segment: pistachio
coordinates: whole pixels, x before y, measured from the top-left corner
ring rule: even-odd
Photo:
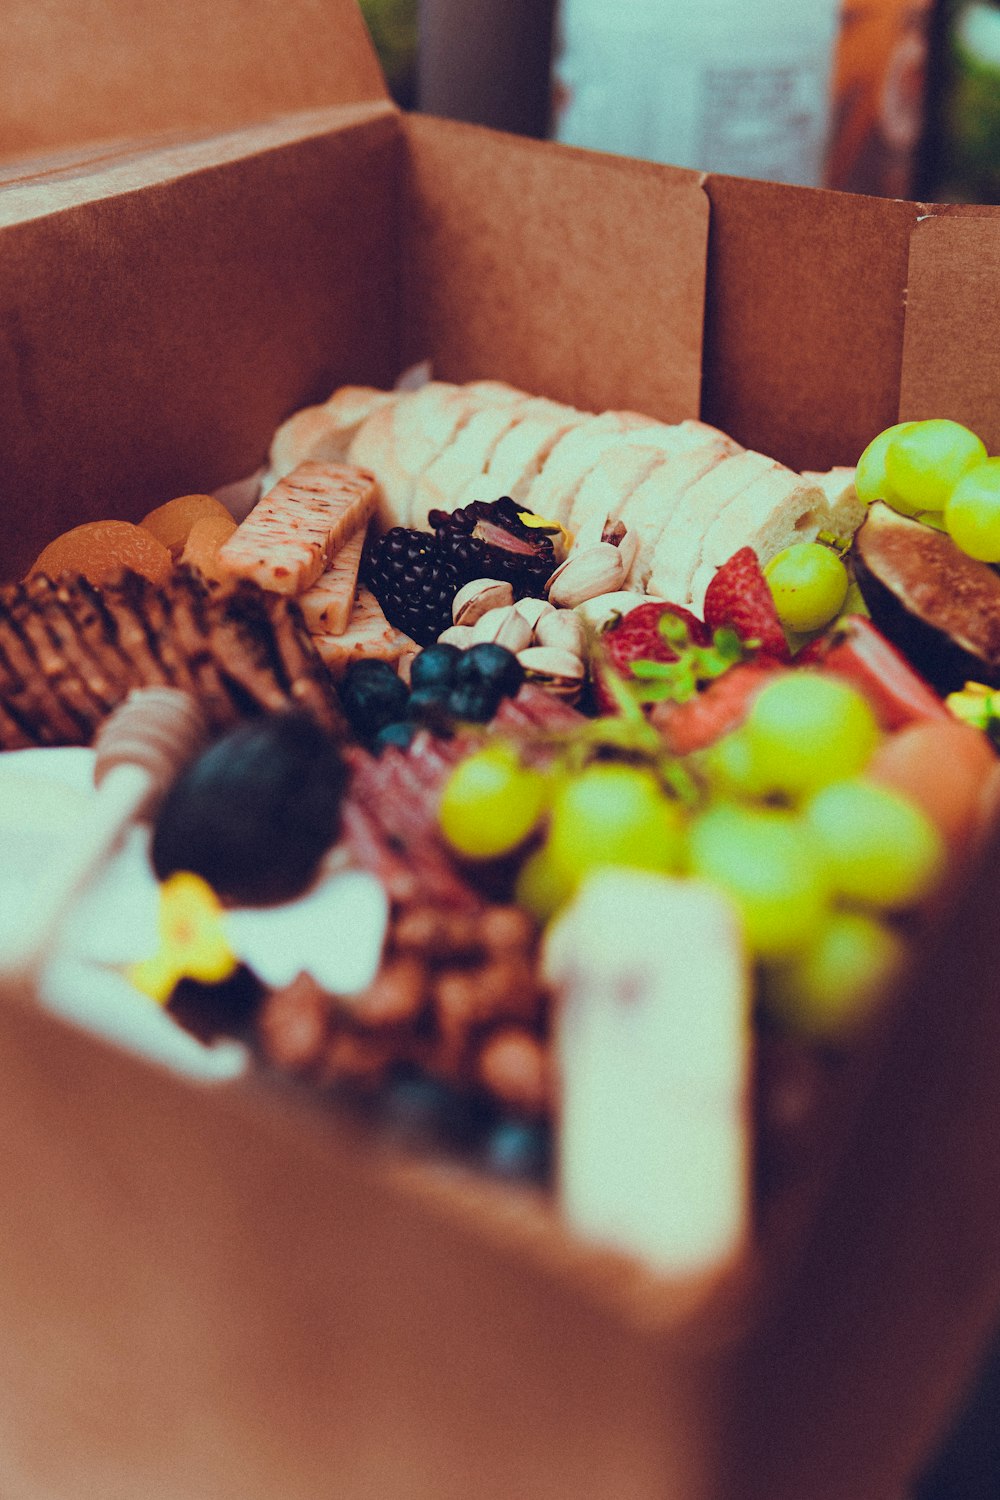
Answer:
[[[564,563],[548,579],[547,590],[550,602],[568,609],[598,595],[621,588],[627,570],[619,549],[609,543],[600,543],[580,550],[574,549]]]
[[[537,631],[538,623],[543,616],[555,612],[555,607],[547,600],[539,598],[527,597],[516,601],[514,607],[530,625],[533,631]]]
[[[516,654],[529,645],[533,632],[526,619],[511,605],[488,610],[471,628],[469,645],[487,641],[500,645]]]
[[[517,653],[517,658],[523,669],[527,680],[535,682],[560,697],[574,702],[582,690],[586,676],[586,669],[582,660],[576,653],[558,647],[532,646]]]
[[[513,604],[513,589],[509,582],[488,578],[479,578],[466,583],[455,595],[452,606],[453,623],[457,626],[472,626],[491,609],[504,607]]]
[[[438,644],[448,644],[453,645],[463,650],[474,644],[472,627],[461,625],[453,625],[441,633],[437,639]]]
[[[630,610],[650,601],[650,597],[638,591],[618,590],[596,596],[581,603],[574,611],[584,622],[588,629],[598,633],[605,628],[615,616],[627,614]]]
[[[572,610],[554,610],[540,618],[535,629],[534,644],[544,647],[560,648],[574,653],[583,659],[586,653],[586,629],[582,619]]]

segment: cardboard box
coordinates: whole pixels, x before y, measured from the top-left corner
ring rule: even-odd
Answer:
[[[872,1058],[863,1059],[830,1126],[824,1169],[772,1206],[745,1261],[713,1287],[678,1287],[571,1241],[542,1197],[382,1150],[316,1100],[264,1080],[223,1090],[194,1087],[56,1023],[15,993],[0,1007],[0,1330],[0,1489],[6,1500],[337,1498],[341,1500],[793,1500],[893,1500],[952,1411],[1000,1307],[1000,1035],[992,946],[1000,847],[992,847]],[[0,188],[0,429],[4,436],[4,575],[16,577],[51,535],[85,517],[134,517],[173,494],[210,488],[255,470],[283,416],[346,380],[388,384],[410,362],[428,357],[443,378],[499,377],[586,407],[629,406],[669,420],[700,413],[746,443],[805,468],[853,461],[871,435],[901,415],[959,417],[1000,449],[999,217],[723,179],[597,156],[396,112],[385,98],[351,0],[302,1],[277,55],[326,93],[273,90],[248,124],[254,85],[267,75],[258,45],[229,78],[222,115],[198,114],[214,63],[196,7],[182,48],[193,76],[162,83],[163,111],[148,118],[58,93],[71,125],[41,141],[12,124],[11,149],[48,153],[13,165]],[[150,82],[168,8],[148,6],[119,35],[122,77]],[[311,41],[328,24],[337,46],[322,87]],[[170,126],[169,143],[119,144]]]

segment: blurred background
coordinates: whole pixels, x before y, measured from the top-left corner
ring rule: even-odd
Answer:
[[[615,5],[603,0],[360,0],[394,94],[402,106],[524,134],[696,168],[894,197],[987,203],[1000,202],[1000,0],[760,0],[752,6],[744,0],[631,0]]]

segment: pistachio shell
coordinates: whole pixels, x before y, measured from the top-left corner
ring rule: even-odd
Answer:
[[[471,626],[492,609],[504,607],[513,604],[513,589],[509,582],[487,578],[479,578],[466,583],[455,595],[452,606],[453,621],[455,625]]]

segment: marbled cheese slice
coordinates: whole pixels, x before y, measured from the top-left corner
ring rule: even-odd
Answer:
[[[366,534],[364,527],[359,527],[337,552],[331,564],[315,583],[300,596],[298,601],[309,632],[316,634],[341,635],[347,628],[354,608],[358,577]]]
[[[219,564],[228,577],[251,579],[267,590],[288,595],[301,594],[317,580],[345,539],[366,522],[376,506],[376,480],[370,471],[346,465],[308,461],[301,464],[264,496],[218,552]]]
[[[377,601],[370,591],[362,587],[358,592],[354,610],[345,631],[341,634],[313,633],[312,640],[319,654],[333,675],[340,676],[351,661],[366,658],[395,662],[405,653],[419,649],[414,641],[389,623]]]

